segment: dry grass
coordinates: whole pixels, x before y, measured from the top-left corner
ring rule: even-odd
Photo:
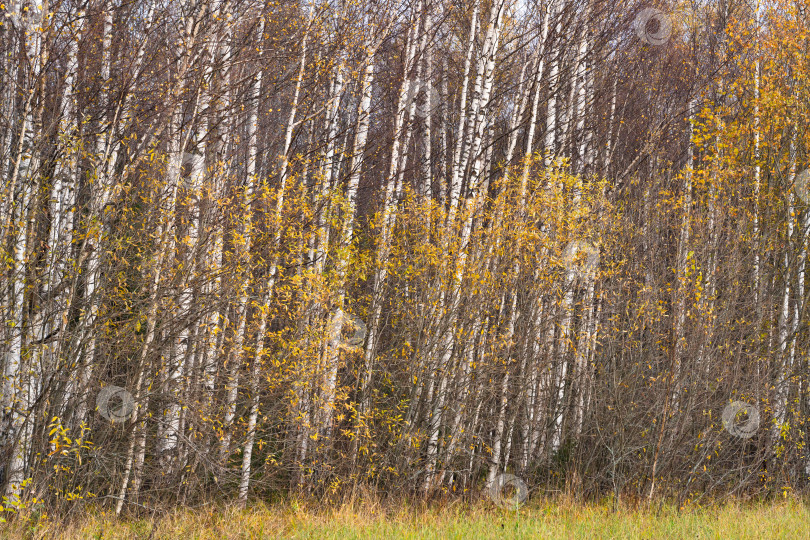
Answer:
[[[664,538],[810,538],[810,506],[797,500],[790,499],[771,503],[731,503],[717,506],[677,510],[671,507],[655,508],[623,508],[614,513],[610,505],[585,505],[554,501],[534,502],[517,512],[502,510],[487,504],[424,507],[357,504],[326,508],[294,501],[271,507],[257,505],[245,510],[234,508],[183,509],[150,519],[117,519],[109,513],[90,511],[79,519],[66,525],[44,518],[35,523],[18,521],[0,532],[0,538],[163,539],[183,539],[338,538]]]

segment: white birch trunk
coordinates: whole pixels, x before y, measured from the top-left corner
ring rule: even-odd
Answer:
[[[263,301],[258,315],[259,319],[257,330],[255,353],[248,383],[251,394],[251,403],[248,421],[248,431],[243,451],[238,498],[242,504],[246,503],[250,479],[252,450],[255,442],[256,428],[259,410],[258,389],[262,360],[266,352],[266,337],[271,303],[275,285],[278,280],[282,229],[282,216],[289,171],[289,158],[299,102],[305,72],[310,32],[314,16],[314,4],[309,9],[308,19],[302,41],[298,73],[285,134],[283,150],[280,157],[279,176],[279,184],[273,221],[275,232],[272,248],[272,260],[268,273],[268,279],[263,294]],[[228,405],[229,411],[235,411],[236,391],[230,391]],[[243,351],[237,348],[237,353],[241,358]],[[232,370],[232,381],[236,379]],[[243,327],[242,332],[246,331]]]

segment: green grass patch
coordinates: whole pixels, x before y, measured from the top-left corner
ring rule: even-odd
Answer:
[[[283,538],[342,539],[381,538],[430,539],[505,538],[596,538],[637,539],[681,538],[700,539],[754,538],[810,538],[810,507],[801,501],[789,499],[770,503],[748,503],[734,502],[716,506],[680,509],[669,506],[629,508],[625,506],[614,512],[611,505],[581,504],[545,501],[532,503],[516,511],[502,510],[489,504],[416,507],[369,504],[357,504],[331,508],[292,502],[274,506],[255,505],[247,509],[229,508],[186,509],[173,511],[158,517],[135,519],[117,518],[109,513],[91,511],[67,525],[42,516],[36,523],[17,521],[0,530],[0,538],[20,538],[173,539],[178,538],[204,540]]]

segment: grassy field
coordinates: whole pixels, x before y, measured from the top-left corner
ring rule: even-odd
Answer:
[[[810,538],[810,506],[790,500],[776,503],[736,504],[680,511],[667,507],[660,509],[622,509],[614,513],[609,506],[550,503],[531,504],[515,512],[484,505],[476,507],[458,505],[420,510],[413,508],[345,507],[321,510],[289,504],[277,507],[254,507],[246,510],[220,509],[179,511],[153,520],[117,520],[109,514],[90,513],[71,525],[61,525],[45,519],[34,525],[18,523],[0,530],[0,538],[12,538],[183,539],[340,538],[642,538],[650,539],[669,538],[778,538],[795,539]]]

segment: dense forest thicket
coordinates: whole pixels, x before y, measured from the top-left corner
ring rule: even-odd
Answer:
[[[579,496],[698,497],[799,492],[810,488],[810,338],[807,273],[810,226],[810,1],[792,0],[645,3],[634,0],[7,0],[0,4],[0,371],[0,485],[7,513],[40,501],[61,512],[92,502],[122,512],[215,499],[240,502],[292,493],[329,498],[355,490],[374,495],[466,496],[505,482],[528,487],[529,496],[567,491]]]

